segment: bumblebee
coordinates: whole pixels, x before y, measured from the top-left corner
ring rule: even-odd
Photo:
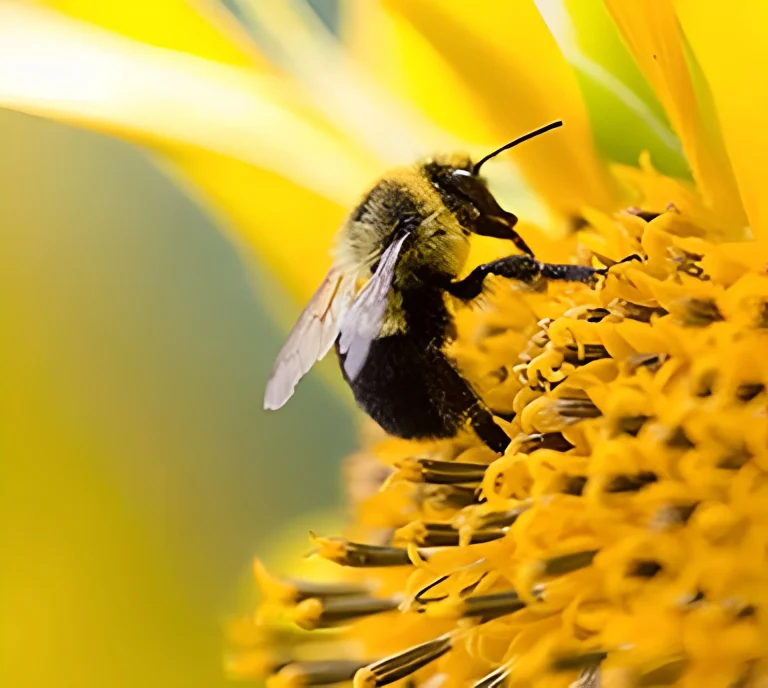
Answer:
[[[468,425],[488,447],[502,455],[510,440],[444,349],[456,335],[449,298],[469,303],[482,293],[485,277],[495,275],[532,284],[544,278],[591,283],[599,270],[584,266],[547,264],[537,261],[523,239],[513,230],[518,217],[500,207],[479,173],[483,164],[503,151],[563,124],[555,122],[511,142],[473,164],[467,155],[455,155],[426,159],[413,166],[392,171],[381,177],[347,218],[339,232],[332,267],[299,318],[277,358],[266,388],[264,408],[278,409],[287,402],[301,377],[335,345],[343,374],[359,407],[391,435],[408,439],[449,438]],[[510,240],[522,252],[479,266],[462,279],[457,278],[467,262],[471,234]]]

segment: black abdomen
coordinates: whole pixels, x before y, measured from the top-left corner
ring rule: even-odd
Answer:
[[[408,335],[394,335],[377,339],[372,342],[366,362],[356,379],[351,381],[345,376],[360,407],[390,434],[405,438],[451,438],[459,430],[469,411],[478,402],[474,393],[453,367],[443,352],[434,348],[426,348],[416,339]],[[343,356],[339,354],[343,372]]]
[[[356,378],[350,381],[344,370],[344,356],[337,351],[343,374],[353,393],[358,406],[390,434],[407,439],[451,438],[469,421],[484,442],[501,454],[509,443],[509,438],[495,423],[492,416],[469,384],[459,373],[442,349],[447,334],[452,324],[439,293],[439,299],[432,298],[433,294],[404,294],[403,303],[407,321],[407,332],[375,339],[371,344],[366,361]]]

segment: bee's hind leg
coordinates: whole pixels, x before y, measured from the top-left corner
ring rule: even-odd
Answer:
[[[498,454],[503,455],[511,440],[507,434],[495,422],[491,413],[486,409],[481,406],[476,406],[470,413],[470,424],[473,430],[478,436],[487,446]]]

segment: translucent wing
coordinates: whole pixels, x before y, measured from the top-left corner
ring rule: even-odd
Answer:
[[[388,297],[394,274],[396,262],[400,251],[409,234],[406,233],[391,243],[382,255],[376,272],[359,293],[343,319],[340,332],[339,351],[347,356],[344,362],[344,370],[349,380],[354,380],[364,365],[372,341],[380,333],[388,302]]]
[[[354,294],[355,276],[332,268],[302,313],[277,357],[267,384],[264,399],[264,409],[274,410],[283,406],[292,395],[298,382],[310,369],[316,361],[324,357],[333,344],[339,333],[342,318],[349,308]]]

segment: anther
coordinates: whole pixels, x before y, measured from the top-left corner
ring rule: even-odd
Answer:
[[[331,627],[360,618],[395,610],[401,601],[398,597],[384,598],[377,598],[369,596],[356,596],[322,600],[315,598],[307,599],[297,605],[291,612],[290,617],[297,625],[306,630]]]
[[[683,674],[688,664],[688,660],[683,657],[677,657],[668,660],[662,664],[644,672],[640,673],[636,676],[635,683],[638,687],[643,686],[670,686],[676,684]]]
[[[379,688],[404,678],[447,653],[452,648],[452,634],[446,634],[398,653],[362,668],[354,675],[353,688]]]
[[[438,508],[450,508],[459,510],[471,505],[479,503],[481,498],[478,489],[473,487],[465,487],[458,485],[425,485],[423,489],[424,493],[424,500]]]
[[[518,447],[518,452],[529,454],[539,449],[550,449],[555,451],[566,452],[574,447],[560,432],[551,432],[553,433],[535,434],[529,435],[519,442]]]
[[[473,531],[468,542],[461,538],[460,531],[450,524],[432,523],[415,521],[397,531],[397,537],[401,540],[412,542],[420,546],[429,547],[449,547],[461,544],[479,544],[499,539],[505,536],[507,532],[505,528],[486,528]]]
[[[498,688],[502,685],[509,675],[511,671],[511,667],[509,664],[505,664],[491,672],[481,679],[473,684],[473,688]]]
[[[445,484],[478,483],[482,481],[487,467],[486,465],[448,461],[443,461],[420,458],[418,459],[407,459],[398,465],[402,477],[413,482],[422,482],[436,484]]]
[[[755,398],[765,390],[765,386],[761,383],[756,383],[752,384],[742,384],[737,390],[736,395],[738,400],[746,403]]]
[[[589,399],[575,398],[557,398],[553,405],[555,411],[560,415],[566,418],[595,418],[599,417],[603,414],[594,403]]]
[[[723,321],[724,319],[713,299],[703,299],[688,297],[683,299],[673,308],[673,312],[678,318],[683,326],[688,327],[703,327],[717,321]]]
[[[599,550],[586,550],[584,551],[553,557],[542,561],[542,575],[547,576],[552,576],[566,574],[590,566]]]
[[[652,419],[652,416],[644,415],[637,415],[633,416],[628,416],[617,419],[614,430],[614,435],[627,434],[634,437],[639,433],[645,423]]]
[[[292,662],[287,664],[274,674],[266,679],[266,688],[307,688],[313,686],[326,686],[351,680],[359,669],[365,666],[365,662],[354,660],[329,660],[321,661]]]
[[[313,540],[318,547],[317,554],[322,557],[344,566],[365,568],[366,567],[386,567],[412,565],[407,550],[403,548],[362,544],[339,538],[323,538],[314,536]]]
[[[553,659],[551,666],[552,670],[556,672],[561,671],[570,671],[595,667],[607,658],[608,653],[604,651],[594,651],[577,654],[565,655]]]
[[[654,473],[647,471],[643,471],[633,475],[625,474],[614,476],[606,488],[607,493],[616,493],[635,492],[650,484],[657,482],[658,478]]]
[[[522,513],[526,511],[528,507],[519,507],[521,508],[512,509],[504,511],[490,512],[479,517],[478,522],[478,528],[491,530],[496,529],[506,529],[513,525]]]
[[[686,434],[684,429],[680,426],[678,426],[671,430],[665,441],[666,447],[681,449],[690,449],[695,447],[695,445]]]
[[[651,525],[655,527],[665,527],[685,525],[689,520],[699,503],[693,501],[692,503],[671,505],[664,506],[655,514],[652,520]]]
[[[651,578],[653,577],[663,570],[663,566],[654,560],[639,560],[632,562],[626,574],[631,577],[646,578]]]
[[[659,307],[650,307],[621,300],[615,304],[615,310],[627,318],[646,323],[650,323],[654,317],[661,317],[669,314],[666,309]]]
[[[456,619],[465,618],[479,618],[484,622],[519,611],[526,606],[525,602],[521,601],[516,591],[506,591],[504,592],[473,596],[462,599],[447,599],[430,605],[427,610],[427,614],[434,618]]]
[[[573,475],[563,475],[562,487],[561,489],[563,494],[577,496],[581,496],[588,480],[587,476]]]
[[[641,367],[646,369],[653,373],[657,372],[668,358],[667,353],[658,353],[656,354],[635,354],[628,357],[625,362],[625,369],[627,373],[634,373]]]
[[[585,364],[597,360],[609,357],[609,353],[603,345],[597,344],[585,344],[583,347],[583,355],[580,356],[578,348],[574,346],[569,346],[562,350],[564,357],[564,361],[573,364]]]
[[[310,598],[325,598],[363,595],[369,592],[367,586],[343,583],[321,583],[312,581],[291,579],[281,579],[270,574],[258,559],[254,563],[254,575],[258,585],[265,597],[284,604],[295,604]]]

